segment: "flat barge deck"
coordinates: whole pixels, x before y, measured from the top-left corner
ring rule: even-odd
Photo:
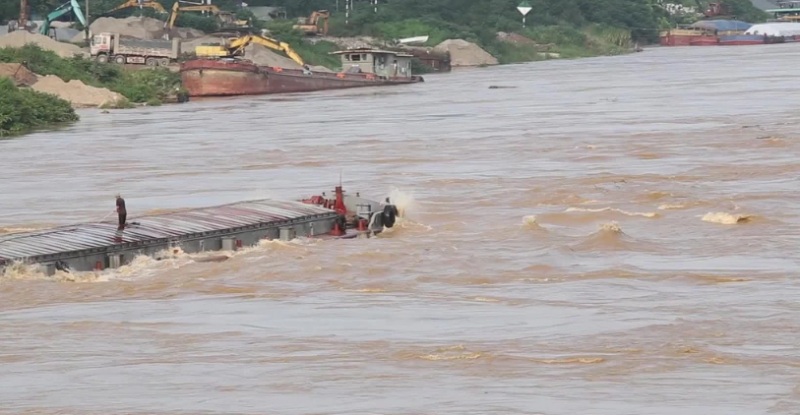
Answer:
[[[79,224],[0,236],[0,270],[16,262],[42,265],[46,274],[51,275],[57,271],[98,271],[108,268],[116,268],[131,262],[138,255],[154,256],[166,250],[178,248],[189,254],[207,251],[234,251],[245,246],[252,246],[264,239],[290,240],[297,237],[350,238],[362,233],[378,233],[384,228],[393,226],[397,210],[394,206],[344,194],[337,186],[335,199],[326,199],[324,195],[301,201],[257,200],[134,218],[129,221],[123,230],[118,230],[116,221]]]

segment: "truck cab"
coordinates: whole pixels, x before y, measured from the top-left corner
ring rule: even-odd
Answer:
[[[98,62],[108,62],[108,57],[112,54],[113,34],[109,33],[100,33],[92,36],[90,44],[90,53],[92,57],[95,57]]]

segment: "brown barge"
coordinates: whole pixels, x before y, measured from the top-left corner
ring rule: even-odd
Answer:
[[[338,73],[310,71],[307,66],[303,69],[291,69],[257,65],[248,60],[235,57],[211,58],[199,58],[186,61],[181,64],[180,72],[183,86],[191,97],[250,95],[299,92],[374,86],[397,85],[425,82],[421,76],[412,75],[411,70],[412,55],[400,52],[363,48],[332,52],[341,56],[343,71]]]

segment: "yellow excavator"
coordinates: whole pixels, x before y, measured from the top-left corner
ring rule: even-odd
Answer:
[[[330,17],[330,12],[326,10],[317,10],[319,11],[314,11],[307,17],[304,20],[293,26],[294,29],[303,31],[307,35],[312,35],[310,36],[321,34],[326,35],[328,32],[328,21]],[[319,21],[322,20],[323,24],[322,28],[319,27]]]
[[[241,37],[229,39],[226,45],[206,45],[196,46],[195,53],[198,57],[215,58],[230,58],[244,55],[244,50],[249,44],[254,43],[259,44],[274,50],[282,51],[290,58],[301,66],[305,65],[303,60],[287,43],[271,38],[259,35],[246,35]]]
[[[123,9],[136,7],[143,8],[151,8],[161,13],[168,13],[161,4],[156,1],[144,0],[145,1],[133,0],[129,0],[122,3],[121,4],[105,13],[104,15],[112,13]]]
[[[238,29],[242,30],[250,28],[250,21],[243,19],[237,19],[233,13],[220,10],[216,5],[203,5],[181,6],[177,0],[173,5],[170,16],[165,25],[168,30],[172,29],[178,16],[179,12],[194,11],[208,12],[215,16],[219,21],[223,29]]]

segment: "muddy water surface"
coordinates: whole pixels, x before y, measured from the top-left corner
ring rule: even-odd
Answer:
[[[265,197],[295,198],[333,188],[341,172],[346,189],[378,197],[392,195],[407,214],[402,223],[378,238],[345,242],[268,242],[218,263],[180,254],[159,263],[143,259],[114,272],[45,278],[30,269],[12,269],[0,281],[0,413],[11,413],[486,414],[793,414],[800,405],[800,317],[798,179],[800,85],[795,82],[800,45],[657,49],[629,56],[494,67],[427,76],[428,83],[407,87],[203,101],[151,109],[81,113],[83,121],[62,130],[0,141],[0,226],[5,232],[103,218],[111,211],[115,192],[125,195],[131,215]]]

